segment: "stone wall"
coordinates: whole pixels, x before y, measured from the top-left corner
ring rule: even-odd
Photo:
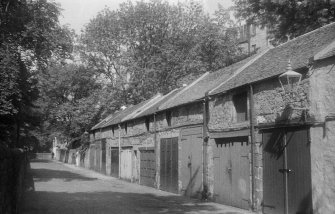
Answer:
[[[335,68],[334,64],[335,60],[335,57],[332,57],[325,60],[318,62],[314,63],[313,68],[309,71],[310,81],[310,86],[309,90],[311,102],[310,100],[310,113],[315,119],[315,120],[320,122],[324,121],[327,116],[331,114],[335,114]]]
[[[239,128],[246,127],[250,126],[248,121],[242,122],[237,122],[236,119],[236,111],[233,102],[232,98],[235,93],[234,92],[232,93],[228,93],[221,95],[215,96],[209,103],[209,121],[208,128],[211,130],[223,130],[233,128]],[[249,109],[249,104],[248,107]]]
[[[292,94],[284,92],[277,77],[254,85],[254,97],[255,115],[257,124],[275,123],[279,123],[283,121],[299,119],[304,116],[302,109],[309,107],[309,101],[308,97],[309,82],[306,75],[304,75],[300,84]],[[290,109],[290,107],[297,108],[299,109]],[[289,90],[286,87],[286,92]]]
[[[310,89],[310,113],[315,119],[317,123],[310,129],[311,143],[311,166],[312,188],[313,212],[317,214],[328,214],[335,213],[335,184],[334,180],[335,176],[335,100],[335,65],[334,67],[335,57],[333,57],[315,63],[309,73],[311,86]]]
[[[0,145],[0,213],[6,214],[19,213],[21,204],[23,199],[23,194],[26,186],[25,184],[25,180],[27,173],[27,167],[29,163],[26,153],[19,149],[13,150],[8,149],[5,145]]]

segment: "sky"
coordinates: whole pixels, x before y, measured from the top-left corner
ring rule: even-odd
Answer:
[[[119,4],[128,0],[53,0],[58,3],[59,3],[62,9],[62,14],[60,18],[60,24],[67,24],[79,34],[81,29],[94,17],[96,16],[99,11],[103,10],[105,6],[106,6],[112,9],[117,9]],[[226,8],[227,8],[233,5],[232,0],[199,0],[202,1],[206,10],[211,13],[217,8],[217,3],[219,3]],[[176,3],[179,1],[187,1],[185,0],[167,0],[171,3]]]

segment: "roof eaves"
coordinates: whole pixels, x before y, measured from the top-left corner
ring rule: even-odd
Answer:
[[[253,63],[263,56],[266,53],[273,48],[268,48],[270,49],[267,49],[262,52],[257,56],[249,61],[241,67],[231,76],[226,80],[213,89],[208,92],[209,95],[213,95],[222,92],[214,92],[217,90],[223,85],[235,77],[240,73],[242,72]]]
[[[189,85],[187,86],[176,94],[165,103],[163,105],[159,106],[158,110],[162,110],[172,108],[171,104],[175,98],[179,96],[179,95],[183,93],[193,86],[201,80],[210,73],[208,72],[207,72],[194,81]]]

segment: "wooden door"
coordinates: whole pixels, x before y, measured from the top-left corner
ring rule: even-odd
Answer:
[[[118,148],[116,149],[111,149],[111,176],[118,178],[119,176],[119,152]]]
[[[281,130],[275,130],[270,132],[264,132],[263,135],[263,198],[263,210],[264,214],[284,214],[284,200],[285,190],[284,177],[280,174],[279,170],[284,168],[284,140],[283,142],[284,135]]]
[[[220,203],[245,209],[250,209],[250,173],[249,154],[250,148],[247,137],[237,137],[235,138],[228,138],[216,139],[216,147],[213,148],[214,152],[214,196],[216,201]]]
[[[95,146],[96,145],[92,144],[90,145],[89,160],[90,166],[89,164],[90,169],[94,170],[95,168],[95,149],[96,151]]]
[[[307,214],[312,213],[311,184],[311,171],[310,146],[308,140],[308,129],[288,128],[285,129],[276,129],[267,131],[263,133],[263,199],[264,203],[263,208],[265,214],[269,213],[274,214],[283,214],[287,211],[288,214],[302,213]]]
[[[289,213],[296,214],[296,213],[313,214],[312,210],[311,183],[311,165],[310,148],[310,144],[308,140],[308,131],[305,129],[293,129],[287,130],[286,135],[287,161],[287,167],[290,171],[287,176],[288,190],[288,207]]]
[[[215,148],[213,148],[214,168],[214,197],[216,202],[228,205],[232,204],[231,203],[231,197],[232,185],[231,187],[232,180],[230,170],[231,170],[230,151],[230,143],[217,143]]]
[[[234,141],[236,142],[231,142],[230,153],[230,162],[231,168],[230,172],[232,189],[231,192],[231,198],[232,202],[231,205],[237,207],[245,209],[250,209],[250,169],[249,158],[250,148],[248,142],[248,138],[243,139]]]
[[[178,193],[178,138],[164,138],[166,139],[161,139],[161,150],[160,155],[161,153],[160,162],[160,189],[166,191],[177,193]]]
[[[132,177],[132,151],[129,149],[124,149],[122,150],[121,151],[121,168],[120,177],[123,179],[131,181]]]
[[[96,142],[95,157],[95,171],[100,172],[101,170],[101,142],[100,140],[97,144]]]
[[[106,140],[104,140],[106,139],[102,140],[101,145],[101,173],[106,174]]]
[[[155,154],[154,150],[140,150],[140,184],[152,187],[156,186],[155,185],[155,181],[156,167]]]
[[[202,188],[203,168],[203,149],[202,130],[202,126],[194,127],[182,129],[181,134],[181,176],[180,176],[182,187],[181,191],[182,191],[184,195],[189,196],[200,196]]]

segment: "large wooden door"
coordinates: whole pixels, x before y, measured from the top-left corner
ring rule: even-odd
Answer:
[[[184,195],[191,196],[200,196],[202,188],[203,168],[203,149],[202,130],[202,126],[198,127],[194,127],[182,129],[181,134],[181,174],[180,178],[182,186],[181,190]]]
[[[140,184],[152,187],[155,187],[155,181],[156,167],[155,154],[154,150],[149,150],[141,149],[140,152]]]
[[[245,209],[250,209],[250,169],[249,158],[250,148],[247,137],[237,137],[235,138],[226,138],[216,139],[216,147],[213,148],[214,152],[213,159],[214,157],[214,196],[216,201],[220,203]]]
[[[288,128],[286,129],[276,129],[267,131],[263,133],[263,192],[263,199],[264,197],[263,209],[265,214],[269,213],[274,214],[283,214],[286,212],[289,214],[303,213],[308,214],[312,213],[311,184],[311,179],[310,146],[308,140],[308,129],[298,129]]]
[[[96,143],[95,158],[95,171],[100,172],[101,172],[101,141],[100,141]]]
[[[101,173],[106,174],[106,141],[104,138],[101,143]]]
[[[96,154],[95,144],[91,144],[90,146],[89,155],[89,164],[90,162],[89,168],[93,170],[95,169],[95,152]]]
[[[121,152],[121,168],[120,177],[123,179],[131,181],[132,177],[132,150],[130,149],[122,149]]]
[[[112,148],[111,151],[111,176],[118,178],[119,176],[119,149],[117,148]]]
[[[160,166],[160,189],[166,191],[171,192],[178,193],[178,138],[164,138],[166,139],[161,139]]]

